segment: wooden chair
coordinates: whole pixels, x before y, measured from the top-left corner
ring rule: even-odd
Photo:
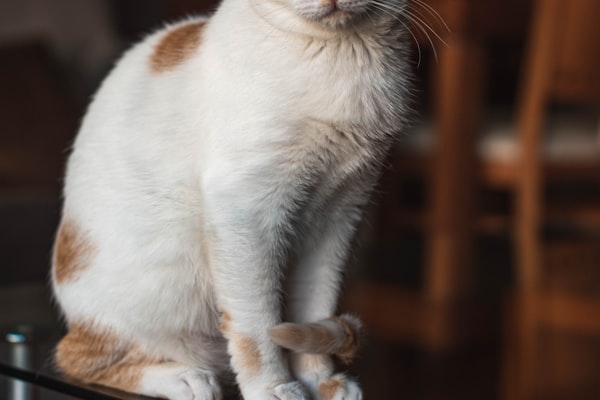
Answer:
[[[347,307],[363,316],[373,334],[391,341],[408,342],[438,353],[452,349],[494,328],[488,310],[497,306],[473,301],[474,281],[474,253],[477,165],[475,148],[485,108],[485,89],[488,70],[488,44],[495,39],[520,37],[525,29],[530,0],[413,0],[410,12],[418,18],[427,19],[444,43],[437,43],[436,50],[428,49],[429,39],[420,37],[419,28],[415,28],[415,39],[422,39],[423,54],[436,51],[437,59],[432,64],[426,81],[431,81],[432,123],[424,132],[412,132],[410,138],[433,138],[433,146],[425,145],[425,154],[398,154],[392,162],[394,169],[383,186],[387,196],[381,207],[381,221],[378,225],[380,237],[391,237],[402,229],[420,233],[423,237],[422,286],[409,288],[391,284],[359,282],[348,290]],[[420,199],[418,209],[400,206],[396,194],[401,191],[399,181],[408,177],[425,182],[424,199]],[[439,13],[443,23],[435,18],[434,13]],[[434,43],[438,39],[429,31]]]
[[[600,266],[600,241],[598,236],[583,241],[579,238],[549,242],[543,233],[549,221],[557,219],[568,222],[570,226],[585,225],[588,230],[591,225],[600,226],[600,202],[596,202],[595,209],[583,206],[570,208],[563,204],[554,209],[547,201],[548,197],[545,188],[556,179],[575,180],[600,187],[600,159],[571,160],[551,165],[545,162],[542,152],[544,122],[552,102],[586,104],[596,107],[600,105],[600,24],[596,23],[600,11],[600,2],[596,0],[536,0],[519,98],[517,124],[519,152],[514,169],[510,175],[515,195],[514,235],[516,248],[517,274],[517,290],[507,311],[507,338],[503,378],[503,397],[507,400],[521,400],[537,398],[536,380],[540,354],[539,341],[541,328],[556,329],[600,336],[600,295],[593,296],[594,289],[587,292],[582,288],[594,280],[598,281]],[[563,270],[561,281],[557,286],[549,276],[549,270]],[[567,278],[573,280],[579,275],[583,284],[565,288]],[[540,398],[549,398],[548,392]]]

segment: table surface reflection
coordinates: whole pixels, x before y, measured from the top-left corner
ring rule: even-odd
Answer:
[[[17,400],[113,399],[132,400],[150,399],[143,396],[135,395],[103,387],[87,385],[68,379],[60,374],[53,367],[52,359],[53,349],[63,333],[58,312],[52,301],[52,297],[47,283],[32,283],[12,286],[0,286],[0,399]]]
[[[16,326],[0,328],[1,336],[3,340],[0,344],[0,398],[11,400],[52,400],[85,399],[114,400],[112,399],[133,400],[151,399],[148,397],[135,395],[99,386],[86,385],[69,379],[63,376],[52,367],[52,352],[55,344],[60,336],[60,331],[58,327],[37,327],[30,325],[16,325]],[[28,334],[23,334],[24,329]]]

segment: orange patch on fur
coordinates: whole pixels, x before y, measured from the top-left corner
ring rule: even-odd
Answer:
[[[59,284],[76,279],[78,274],[89,266],[90,260],[93,256],[96,250],[92,242],[79,229],[75,223],[69,220],[63,220],[58,230],[53,253],[53,274],[55,282]]]
[[[150,65],[153,71],[158,73],[173,69],[188,59],[201,44],[201,36],[205,23],[203,22],[195,22],[176,27],[165,34],[155,48],[150,58]]]
[[[254,339],[240,335],[236,335],[232,340],[235,349],[239,358],[240,366],[248,376],[255,376],[259,374],[262,368],[262,361],[260,351],[257,343]]]
[[[335,395],[340,389],[344,387],[345,383],[340,377],[335,377],[331,379],[320,383],[319,388],[319,392],[321,399],[325,400],[329,400],[333,399]]]
[[[117,336],[105,331],[95,329],[88,325],[79,323],[71,326],[68,333],[59,343],[56,349],[55,356],[55,363],[61,371],[71,377],[86,383],[97,384],[114,387],[126,391],[134,391],[138,385],[145,367],[160,362],[147,356],[137,349],[120,341]]]
[[[220,330],[230,343],[230,352],[237,365],[237,367],[242,370],[238,371],[248,377],[252,377],[258,375],[262,369],[262,359],[258,343],[254,339],[233,330],[232,325],[233,320],[230,314],[226,312],[221,312],[220,319]]]
[[[226,312],[222,312],[220,318],[220,330],[224,333],[228,333],[230,330],[230,325],[232,320],[230,315]]]
[[[344,348],[336,353],[336,356],[345,364],[350,364],[355,357],[359,347],[360,337],[359,339],[360,332],[355,329],[346,319],[338,317],[331,318],[336,321],[344,330],[347,338]]]

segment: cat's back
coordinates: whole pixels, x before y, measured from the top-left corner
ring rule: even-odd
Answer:
[[[88,135],[90,131],[105,130],[104,137],[112,132],[120,135],[119,139],[127,140],[126,132],[119,132],[117,128],[129,128],[129,132],[133,131],[137,124],[142,123],[145,116],[156,120],[169,118],[176,108],[181,108],[182,104],[174,100],[183,100],[182,92],[193,83],[189,81],[191,69],[198,67],[204,33],[208,20],[202,17],[195,17],[166,26],[149,35],[126,52],[103,82],[92,102],[83,121],[77,140]],[[125,126],[119,127],[119,122]]]
[[[197,127],[184,112],[187,103],[193,102],[186,93],[193,84],[187,78],[199,75],[196,70],[200,59],[202,35],[207,23],[206,18],[193,18],[166,27],[150,35],[129,50],[117,63],[96,94],[86,114],[69,158],[65,180],[63,218],[56,240],[53,274],[55,293],[67,316],[83,314],[110,315],[111,311],[123,307],[118,300],[134,293],[147,299],[149,313],[153,297],[168,289],[168,284],[178,279],[164,279],[165,268],[150,268],[147,257],[154,257],[156,266],[180,265],[181,280],[189,279],[188,266],[201,259],[201,249],[190,250],[202,222],[202,218],[190,218],[199,202],[196,178],[190,166],[193,162],[193,142],[199,136]],[[132,307],[121,312],[130,320],[137,318],[142,321],[150,317]],[[114,296],[101,304],[92,299],[111,290]],[[63,255],[85,253],[85,262],[73,262],[73,256],[63,257]],[[134,247],[146,249],[138,254],[131,254],[129,249]],[[173,237],[181,238],[175,245],[168,239]],[[185,315],[189,321],[196,316]],[[140,282],[143,273],[146,280]],[[194,298],[192,302],[202,303]]]
[[[191,179],[189,164],[195,144],[201,137],[198,133],[200,113],[187,112],[198,106],[198,92],[192,88],[202,87],[202,44],[209,19],[202,17],[194,17],[167,26],[149,35],[126,52],[103,82],[90,105],[77,136],[69,160],[65,180],[65,210],[76,212],[82,203],[88,208],[96,203],[104,206],[117,202],[127,209],[122,197],[128,193],[127,199],[136,198],[130,193],[138,193],[140,199],[144,199],[142,191],[151,186],[169,191],[171,187],[165,184],[174,176],[180,176],[180,180]]]

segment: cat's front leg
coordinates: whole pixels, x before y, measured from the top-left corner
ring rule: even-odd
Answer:
[[[218,273],[217,289],[220,293],[221,330],[228,341],[228,351],[231,357],[231,364],[236,374],[236,378],[245,400],[303,400],[308,399],[306,392],[300,383],[293,381],[280,348],[273,344],[267,334],[268,329],[278,323],[280,311],[279,307],[277,277],[265,271],[257,271],[268,266],[266,264],[254,265],[248,260],[241,259],[239,268],[235,267],[224,273]]]
[[[228,342],[228,351],[231,357],[231,364],[244,399],[249,400],[308,400],[309,398],[305,389],[299,382],[293,381],[287,367],[280,349],[267,339],[264,327],[273,326],[275,319],[269,317],[272,311],[260,306],[257,302],[249,301],[248,305],[252,304],[256,307],[254,312],[245,307],[238,307],[230,303],[222,308],[228,310],[222,312],[221,321],[221,329]]]
[[[281,224],[272,222],[276,219],[277,209],[269,209],[270,215],[263,218],[263,209],[255,206],[245,193],[231,196],[217,195],[223,192],[215,191],[207,203],[207,230],[204,242],[213,277],[218,307],[221,313],[220,329],[228,342],[228,351],[231,357],[231,364],[241,391],[246,400],[306,400],[310,398],[302,384],[292,378],[287,361],[280,347],[272,342],[268,334],[269,329],[281,322],[281,304],[280,297],[282,270],[284,259],[282,233],[276,228]]]
[[[332,206],[332,210],[319,224],[315,224],[310,236],[304,245],[290,283],[289,310],[291,319],[297,323],[304,324],[331,319],[336,312],[339,291],[343,275],[343,268],[347,258],[350,244],[361,216],[361,206],[337,204]],[[292,352],[291,357],[291,366],[294,374],[311,392],[314,398],[320,400],[362,400],[362,392],[359,385],[344,373],[336,373],[331,356],[324,354],[311,354],[303,352]],[[353,335],[358,335],[360,322],[349,324],[342,318],[335,318],[351,330]],[[355,348],[345,350],[347,354],[355,354],[358,340],[350,340],[348,344]],[[351,357],[346,357],[344,361],[349,362]]]

